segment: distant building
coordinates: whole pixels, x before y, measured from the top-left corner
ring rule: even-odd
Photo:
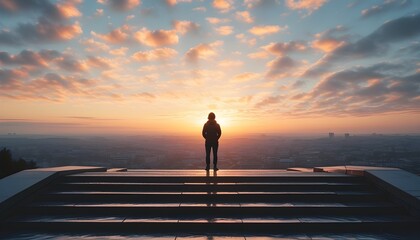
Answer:
[[[334,135],[336,135],[332,132],[329,133],[329,137],[330,139],[334,138]]]
[[[347,139],[351,136],[350,135],[349,133],[345,133],[344,135],[345,139]]]

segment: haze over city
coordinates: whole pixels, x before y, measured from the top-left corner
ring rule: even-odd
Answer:
[[[115,134],[130,135],[142,134],[199,135],[209,111],[214,111],[226,137],[255,133],[294,135],[325,134],[329,132],[418,134],[420,130],[420,64],[419,60],[420,38],[420,2],[407,0],[368,1],[286,0],[205,1],[183,0],[152,1],[128,0],[124,1],[102,0],[93,1],[71,0],[49,1],[0,0],[0,134],[111,135]]]

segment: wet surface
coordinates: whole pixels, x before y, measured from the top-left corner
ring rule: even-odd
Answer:
[[[369,223],[382,224],[405,224],[413,219],[392,209],[396,206],[358,178],[340,174],[322,173],[300,173],[275,170],[222,170],[216,173],[202,170],[140,170],[125,172],[107,172],[77,174],[65,177],[56,185],[41,193],[37,199],[23,208],[21,212],[8,220],[11,225],[22,223],[34,224],[34,233],[26,235],[17,231],[10,238],[17,239],[180,239],[327,239],[393,239],[394,235],[377,231],[373,234],[367,234],[354,232],[330,233],[336,226],[352,229],[368,229]],[[71,232],[80,227],[86,232],[110,231],[103,235],[64,234],[68,225]],[[50,224],[64,229],[52,234],[48,234]],[[169,234],[135,235],[140,232],[148,233],[148,231]],[[412,237],[409,233],[400,232],[394,236],[399,237]],[[115,234],[111,231],[128,231],[135,234]],[[43,227],[44,233],[36,234],[39,226]]]

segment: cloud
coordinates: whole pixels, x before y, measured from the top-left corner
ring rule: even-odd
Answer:
[[[339,46],[325,56],[309,69],[305,72],[304,76],[317,76],[325,71],[333,64],[338,61],[361,59],[381,56],[385,55],[388,51],[390,43],[405,41],[414,37],[420,35],[420,28],[417,27],[420,25],[420,14],[415,15],[405,16],[384,23],[380,27],[370,34],[353,43],[340,44]]]
[[[180,21],[174,20],[176,21],[172,21],[172,25],[174,29],[178,32],[183,35],[189,32],[197,32],[199,29],[199,24],[193,23],[195,22],[187,21]]]
[[[188,50],[185,56],[187,61],[190,62],[194,63],[201,59],[201,60],[205,60],[210,58],[216,56],[217,54],[216,48],[219,46],[223,44],[223,42],[219,41],[217,41],[209,44],[205,44],[203,43],[198,45]]]
[[[115,49],[114,49],[108,52],[111,54],[115,56],[125,56],[128,49],[127,47],[123,47]]]
[[[41,18],[37,24],[22,24],[18,26],[17,31],[19,35],[24,41],[29,42],[59,41],[70,40],[74,38],[82,33],[82,29],[79,22],[74,22],[76,23],[70,25],[58,23],[54,23],[45,19]]]
[[[270,105],[276,104],[282,101],[283,97],[281,96],[271,96],[264,98],[264,99],[257,103],[255,105],[256,108],[261,108],[266,107]]]
[[[25,71],[14,69],[0,69],[0,85],[1,89],[6,90],[14,89],[18,84],[19,86],[19,81],[23,81],[26,77],[27,79],[28,75]],[[6,91],[0,91],[0,97],[2,93],[6,95]]]
[[[161,61],[170,59],[176,56],[179,53],[175,50],[170,48],[158,48],[148,51],[141,51],[134,53],[132,57],[136,60],[141,62],[146,61],[161,60]]]
[[[269,69],[267,75],[266,73],[266,77],[271,79],[278,78],[282,78],[286,76],[290,75],[290,73],[297,65],[297,63],[291,58],[287,56],[280,56],[275,59],[267,64],[267,66]]]
[[[218,18],[210,17],[205,19],[207,20],[207,21],[212,24],[218,24],[230,22],[230,19],[226,18]]]
[[[344,41],[340,41],[336,39],[332,38],[327,38],[329,39],[318,39],[313,41],[312,43],[312,47],[316,49],[318,49],[324,52],[331,52],[345,43]]]
[[[256,79],[260,77],[260,74],[258,73],[249,72],[245,72],[234,76],[233,80],[231,81],[239,83],[242,82],[248,82],[252,80]]]
[[[139,93],[133,94],[132,97],[139,98],[139,99],[150,100],[148,101],[155,99],[156,97],[155,95],[148,92],[141,92]]]
[[[411,1],[409,0],[386,0],[380,4],[371,6],[370,8],[365,9],[361,11],[362,17],[367,18],[387,12],[392,11],[394,11],[400,9],[405,8],[411,5]]]
[[[89,52],[103,51],[107,51],[111,48],[108,45],[102,42],[97,41],[92,38],[88,38],[90,39],[81,40],[80,42],[84,47],[85,45],[85,50]]]
[[[327,1],[328,0],[286,0],[286,6],[291,9],[294,10],[306,10],[310,12],[312,12],[318,9],[324,5]]]
[[[239,67],[243,65],[244,63],[244,62],[237,60],[224,60],[220,62],[217,64],[221,67],[230,68],[235,67]]]
[[[57,51],[53,50],[42,50],[38,52],[27,50],[22,50],[19,54],[13,55],[6,52],[0,52],[0,65],[15,65],[28,66],[47,67],[51,61],[60,57],[61,53]]]
[[[247,55],[250,59],[264,59],[269,57],[269,54],[265,51],[261,51],[259,52],[251,53]]]
[[[251,16],[249,12],[247,11],[240,11],[236,12],[235,16],[237,20],[248,23],[252,23],[254,22],[254,18],[252,17]]]
[[[88,65],[84,62],[74,58],[74,57],[67,54],[63,55],[54,62],[62,69],[71,72],[84,72],[88,70]]]
[[[215,29],[216,31],[219,35],[223,35],[224,36],[229,35],[233,33],[233,27],[231,26],[221,26]]]
[[[165,0],[165,2],[168,6],[172,7],[176,5],[177,4],[177,0]]]
[[[111,9],[118,11],[127,11],[131,10],[135,8],[141,4],[141,1],[139,0],[103,0],[105,1],[100,1],[100,3],[108,5],[112,8]]]
[[[305,100],[294,107],[298,109],[295,114],[306,114],[310,113],[324,116],[328,114],[332,114],[336,116],[343,116],[347,115],[360,116],[393,112],[418,111],[418,107],[420,102],[420,73],[413,72],[416,68],[415,64],[409,64],[408,67],[406,63],[396,64],[384,62],[367,67],[354,67],[344,70],[336,72],[326,77],[313,88],[313,90],[306,94],[300,94],[294,98],[297,100]]]
[[[399,18],[394,20],[389,21],[385,23],[372,33],[356,42],[352,44],[350,43],[336,49],[331,56],[333,59],[342,57],[344,56],[361,57],[380,55],[384,53],[388,50],[388,44],[391,43],[405,40],[419,35],[420,33],[420,14],[416,14],[418,15],[413,15]]]
[[[61,16],[65,18],[69,18],[78,17],[82,16],[82,14],[75,5],[81,3],[81,1],[73,0],[74,1],[68,0],[66,1],[60,2],[56,5]]]
[[[287,25],[286,27],[282,27],[275,25],[266,25],[264,26],[257,26],[253,27],[248,31],[251,33],[258,36],[261,36],[273,34],[281,31],[282,30],[287,29]]]
[[[32,99],[54,101],[61,101],[70,96],[96,97],[94,89],[97,83],[95,80],[71,76],[64,76],[54,73],[48,73],[40,77],[33,79],[28,79],[27,73],[21,71],[11,70],[0,70],[0,84],[3,89],[9,90],[0,92],[0,97],[5,98],[10,98],[20,100]]]
[[[0,33],[0,44],[13,46],[20,45],[27,43],[33,43],[54,42],[67,41],[72,39],[76,37],[82,33],[82,29],[79,22],[76,22],[72,24],[61,23],[60,21],[55,22],[51,21],[46,18],[40,18],[37,23],[31,23],[19,24],[13,31],[1,30]]]
[[[116,44],[123,43],[128,41],[131,35],[131,31],[130,26],[126,25],[122,25],[121,27],[114,29],[108,33],[106,34],[100,34],[93,31],[91,31],[91,35],[104,41],[109,43]]]
[[[247,7],[248,8],[253,8],[262,4],[264,0],[244,0],[244,1],[243,5]]]
[[[231,0],[213,0],[212,6],[217,9],[221,12],[224,13],[229,11],[233,9],[233,1]]]
[[[245,36],[246,35],[242,33],[240,34],[235,35],[236,38],[240,40],[240,42],[246,44],[250,46],[254,46],[257,42],[256,38],[249,38]]]
[[[265,46],[261,47],[263,49],[271,54],[283,56],[284,55],[295,52],[302,52],[307,50],[307,47],[305,42],[301,41],[292,41],[290,42],[285,42],[271,43]]]
[[[53,50],[41,50],[37,52],[29,50],[24,50],[17,54],[13,55],[6,52],[0,52],[0,65],[12,66],[25,67],[26,71],[37,70],[54,69],[55,64],[59,69],[71,72],[84,72],[93,67],[96,68],[104,68],[102,69],[110,68],[112,64],[109,60],[101,57],[96,57],[90,56],[85,60],[76,59],[75,57],[69,54],[64,54],[60,52]]]
[[[86,64],[91,68],[109,69],[110,69],[113,64],[112,61],[106,58],[95,56],[88,56],[87,61],[86,59]]]
[[[176,30],[159,30],[151,31],[146,28],[142,28],[140,31],[136,32],[134,38],[139,42],[147,46],[154,47],[158,47],[165,46],[174,45],[178,44],[179,40],[177,33],[176,35]]]
[[[56,21],[60,21],[66,19],[75,17],[79,17],[82,15],[76,6],[82,2],[78,0],[73,0],[61,1],[55,4],[54,4],[47,0],[28,1],[26,0],[0,0],[0,13],[9,15],[11,16],[20,13],[32,11],[39,11],[42,15],[41,17],[46,19]]]

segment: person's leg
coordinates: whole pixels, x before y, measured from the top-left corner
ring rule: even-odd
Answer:
[[[213,158],[214,170],[218,170],[217,166],[218,158],[218,143],[214,143],[216,144],[213,144]]]
[[[206,158],[206,170],[209,170],[210,166],[210,157],[211,145],[207,143],[205,144]]]

